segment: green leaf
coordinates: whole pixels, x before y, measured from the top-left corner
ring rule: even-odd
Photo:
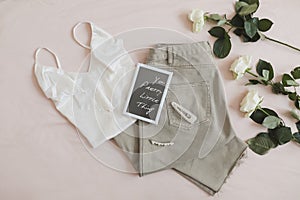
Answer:
[[[257,34],[258,18],[253,18],[249,20],[244,23],[244,28],[247,35],[248,36],[251,38],[252,38]]]
[[[272,27],[273,23],[273,22],[268,19],[261,19],[260,21],[259,19],[258,25],[258,29],[263,32],[266,32],[267,31]]]
[[[281,119],[277,117],[273,116],[267,116],[263,121],[262,125],[269,129],[273,129],[280,125],[281,121]]]
[[[290,100],[295,101],[297,98],[297,93],[295,92],[291,92],[293,93],[289,93],[288,96]]]
[[[222,19],[220,20],[219,20],[217,24],[218,26],[222,26],[222,25],[226,24],[227,20],[226,19]]]
[[[252,19],[252,15],[250,13],[249,15],[243,16],[243,19],[246,21]]]
[[[278,127],[274,129],[269,129],[269,133],[270,137],[277,141],[279,145],[282,145],[287,143],[288,142],[293,138],[292,134],[291,129],[292,128],[288,127],[282,126],[284,127]]]
[[[282,78],[282,82],[283,86],[287,87],[292,86],[299,86],[299,84],[288,74],[283,74]]]
[[[268,81],[269,79],[269,74],[270,74],[268,70],[263,70],[262,72],[263,76],[263,80]]]
[[[240,15],[236,14],[230,21],[231,24],[235,27],[244,27],[244,21],[242,17]]]
[[[245,32],[242,36],[243,43],[244,42],[255,42],[259,40],[260,39],[260,35],[258,33],[252,38],[250,38]]]
[[[218,14],[210,14],[209,17],[209,19],[211,19],[215,21],[218,21],[225,18],[223,17]]]
[[[298,99],[296,99],[294,104],[296,108],[300,109],[300,100]]]
[[[242,7],[250,5],[248,3],[241,1],[237,1],[235,4],[235,11],[238,13],[241,9]]]
[[[293,109],[292,109],[290,113],[292,117],[298,120],[298,122],[296,124],[298,130],[298,126],[300,126],[298,123],[299,123],[300,117],[300,116],[297,110]]]
[[[215,55],[219,58],[225,58],[230,53],[231,47],[231,42],[229,37],[226,32],[226,34],[224,38],[220,38],[216,40],[213,47],[213,51]]]
[[[264,120],[268,115],[265,113],[267,113],[272,116],[278,117],[278,114],[274,111],[270,109],[266,108],[261,108],[262,110],[258,109],[253,112],[250,117],[253,121],[259,124],[262,124]],[[264,110],[266,112],[261,111]]]
[[[287,80],[286,83],[291,86],[298,86],[298,82],[297,84],[294,80]]]
[[[259,5],[259,0],[239,0],[240,2],[244,2],[250,4],[255,4]]]
[[[260,38],[260,36],[257,32],[252,39],[251,37],[249,42],[255,42],[259,40]]]
[[[211,36],[219,38],[224,38],[226,34],[226,33],[225,29],[219,26],[217,26],[212,28],[207,32],[209,32]]]
[[[294,79],[300,79],[300,67],[298,67],[294,68],[294,69],[291,73]]]
[[[235,32],[233,33],[241,38],[243,42],[255,42],[259,40],[260,38],[260,36],[257,32],[256,35],[252,38],[251,38],[246,34],[245,30],[240,28],[236,28],[233,32]]]
[[[234,34],[238,36],[242,36],[244,30],[239,28],[236,28],[233,32]]]
[[[249,83],[245,84],[248,85],[253,85],[262,84],[259,80],[251,79],[250,78]]]
[[[267,80],[272,80],[274,77],[274,72],[273,68],[271,64],[265,61],[260,59],[258,63],[257,62],[256,70],[259,75],[263,77],[264,77],[263,74],[263,70],[265,70],[269,71],[269,77],[268,77],[269,79]]]
[[[295,138],[292,140],[300,144],[300,133],[298,132],[296,133],[294,133],[293,136]]]
[[[272,92],[275,94],[285,94],[286,92],[284,86],[279,82],[274,82],[276,83],[272,84]]]
[[[247,143],[248,144],[250,149],[256,153],[260,155],[263,155],[267,153],[268,151],[276,146],[273,142],[273,141],[268,134],[269,133],[259,133],[257,136],[248,140]]]
[[[300,121],[296,122],[296,126],[299,133],[300,131]]]
[[[258,5],[255,3],[256,4],[247,5],[242,7],[238,12],[239,15],[241,16],[245,16],[251,14],[253,14],[258,9]]]

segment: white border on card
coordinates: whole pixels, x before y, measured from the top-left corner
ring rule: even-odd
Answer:
[[[123,113],[131,117],[157,125],[158,124],[161,113],[163,106],[171,80],[173,73],[173,72],[168,71],[156,68],[145,64],[139,63],[137,64],[137,68],[135,72],[131,87],[129,91],[129,95],[128,95]],[[164,74],[168,74],[168,78],[164,89],[157,113],[155,120],[150,119],[134,114],[127,111],[129,104],[133,91],[134,85],[135,85],[138,73],[141,67],[144,68]]]

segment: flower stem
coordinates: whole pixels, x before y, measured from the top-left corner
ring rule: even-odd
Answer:
[[[246,74],[247,73],[257,78],[259,77],[259,76],[255,74],[248,70],[246,70]]]
[[[265,39],[267,39],[273,42],[283,45],[295,50],[300,52],[300,49],[291,45],[285,43],[275,39],[269,37],[264,35]]]

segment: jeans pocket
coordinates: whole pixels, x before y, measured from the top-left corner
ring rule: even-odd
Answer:
[[[196,126],[205,121],[207,121],[210,113],[209,89],[207,83],[203,81],[204,82],[195,83],[187,84],[189,83],[179,84],[172,84],[169,86],[169,90],[167,94],[166,100],[168,116],[169,121],[170,125],[180,128],[186,129],[190,129],[194,126]],[[193,124],[184,119],[172,106],[172,102],[174,102],[181,106],[190,112],[198,118],[196,120]]]

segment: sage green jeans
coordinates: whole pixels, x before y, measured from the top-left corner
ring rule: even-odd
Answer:
[[[182,44],[160,44],[151,49],[148,59],[147,64],[159,68],[173,72],[173,76],[171,82],[163,108],[159,123],[155,125],[140,121],[130,127],[114,139],[118,145],[126,154],[135,168],[139,172],[140,176],[162,170],[171,168],[212,195],[220,189],[226,178],[247,147],[244,142],[237,138],[229,120],[226,105],[223,86],[216,65],[214,64],[210,46],[207,42],[198,42],[200,43]],[[191,123],[184,119],[170,104],[175,102],[191,112],[198,118],[195,122]]]

